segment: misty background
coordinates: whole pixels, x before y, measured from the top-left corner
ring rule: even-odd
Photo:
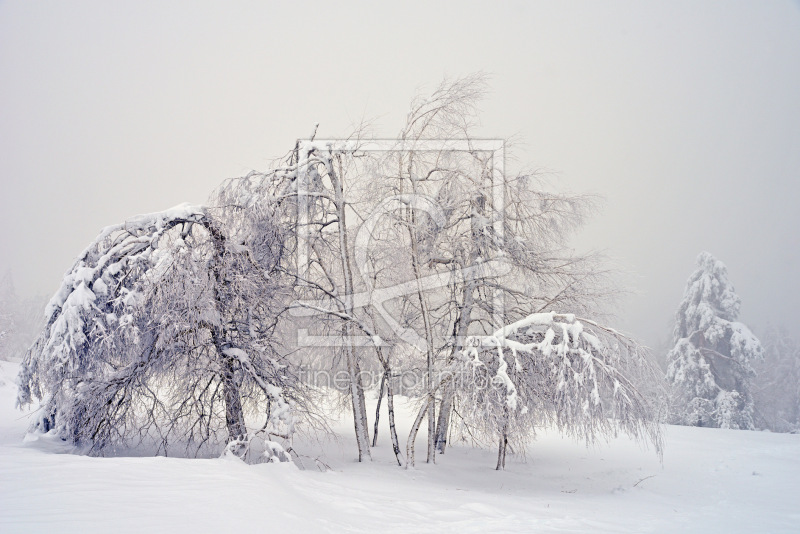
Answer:
[[[617,325],[656,349],[670,339],[670,322],[698,253],[706,249],[728,265],[730,277],[743,301],[741,320],[753,327],[780,324],[797,333],[800,313],[800,209],[800,3],[787,1],[754,2],[442,2],[402,2],[390,6],[369,2],[267,4],[263,2],[0,2],[0,275],[10,273],[19,296],[51,295],[77,255],[104,226],[184,202],[199,203],[225,178],[267,168],[270,161],[285,154],[319,122],[318,138],[345,136],[360,122],[368,120],[376,137],[393,137],[401,128],[412,96],[433,90],[443,79],[481,71],[490,74],[491,92],[482,103],[480,137],[513,137],[515,144],[509,168],[531,167],[543,170],[558,189],[603,196],[602,209],[573,241],[576,249],[602,249],[625,274],[624,285],[631,293],[619,303]]]

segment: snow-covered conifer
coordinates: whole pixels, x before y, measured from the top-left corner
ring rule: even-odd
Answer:
[[[754,429],[754,411],[751,383],[754,376],[752,362],[762,357],[761,343],[744,324],[737,322],[741,302],[729,280],[726,266],[706,251],[697,256],[697,270],[689,277],[683,299],[676,314],[676,323],[673,336],[673,347],[667,355],[667,379],[672,387],[670,422],[677,424],[742,429]]]
[[[759,333],[764,347],[764,359],[754,364],[757,374],[754,391],[757,426],[780,432],[800,432],[800,343],[784,328],[773,326]]]
[[[6,360],[11,359],[14,355],[14,345],[13,341],[15,332],[17,328],[16,322],[17,300],[10,274],[6,274],[0,281],[0,360]]]

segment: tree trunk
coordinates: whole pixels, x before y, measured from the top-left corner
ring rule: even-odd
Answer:
[[[393,400],[392,372],[388,357],[384,357],[382,350],[380,346],[375,346],[376,354],[384,369],[381,387],[381,397],[385,389],[387,401],[387,406],[390,434],[393,449],[399,466],[403,466],[403,462],[396,430],[395,421],[395,416]],[[373,447],[377,441],[378,417],[380,405],[380,396],[376,413],[376,418],[375,435]]]
[[[223,368],[222,373],[223,391],[225,403],[226,423],[228,434],[228,442],[245,439],[247,433],[242,406],[239,388],[235,375],[235,370],[232,359],[223,356]]]
[[[474,303],[474,292],[477,284],[471,274],[469,279],[464,280],[462,301],[458,318],[454,327],[454,333],[453,348],[448,361],[452,361],[468,333],[470,324],[472,319],[471,314]],[[441,454],[445,452],[452,408],[454,390],[450,387],[444,387],[436,431],[435,446],[437,451]],[[477,253],[472,250],[470,258],[470,267],[475,264]],[[462,273],[469,272],[464,269],[462,263]]]
[[[230,331],[224,326],[212,326],[210,330],[212,341],[221,364],[224,401],[225,401],[226,425],[228,432],[228,442],[245,439],[247,434],[239,387],[235,374],[234,358],[225,355],[225,349],[229,347],[229,337]],[[210,232],[215,251],[212,266],[212,271],[214,278],[213,292],[215,307],[219,316],[224,318],[224,301],[226,294],[223,290],[229,285],[221,271],[223,259],[225,255],[225,238],[219,230],[210,225],[205,228]],[[233,452],[239,453],[242,447]]]
[[[466,260],[462,259],[459,264],[462,273],[471,273],[463,279],[462,300],[458,317],[454,327],[453,349],[449,357],[448,362],[454,358],[457,351],[461,350],[461,345],[469,332],[469,327],[472,321],[472,309],[475,304],[474,294],[478,285],[473,275],[468,269],[476,266],[478,257],[485,253],[485,239],[481,225],[485,211],[485,198],[481,194],[472,199],[471,228],[471,237],[475,246],[469,250]],[[453,392],[450,388],[444,388],[440,410],[436,428],[435,447],[440,454],[444,454],[449,432],[450,417],[452,412]]]
[[[352,324],[348,321],[344,326],[344,344],[347,369],[350,381],[350,389],[359,461],[363,461],[364,457],[371,459],[367,417],[364,395],[357,355],[353,343],[354,334]],[[354,289],[351,259],[346,218],[346,205],[342,182],[339,174],[337,174],[332,160],[327,160],[327,172],[333,186],[338,223],[338,234],[344,286],[344,312],[349,315],[353,315],[353,301]]]
[[[419,237],[417,233],[417,220],[414,206],[409,206],[407,210],[409,222],[408,226],[411,249],[412,270],[417,284],[417,294],[420,305],[420,313],[425,334],[426,350],[426,386],[428,398],[426,411],[428,418],[427,451],[427,463],[435,463],[435,436],[436,430],[435,407],[435,398],[432,390],[435,354],[432,327],[430,323],[430,315],[421,282],[422,275],[420,266]],[[410,182],[413,195],[418,195],[416,183],[412,178]],[[411,176],[411,159],[409,159],[408,175]]]
[[[507,446],[508,440],[505,431],[500,438],[498,454],[498,460],[496,470],[504,470],[505,466],[505,462]]]
[[[383,397],[386,386],[386,371],[382,376],[377,403],[375,419],[373,435],[372,448],[377,446],[380,412],[381,402]]]
[[[453,400],[452,393],[449,388],[445,388],[440,406],[437,422],[435,441],[435,445],[436,449],[440,454],[444,454],[446,449],[447,441],[449,430],[449,422],[452,409],[452,404]]]
[[[235,372],[234,359],[224,354],[227,344],[223,342],[225,335],[225,330],[219,331],[216,327],[211,329],[212,342],[220,359],[221,377],[225,407],[226,426],[228,431],[228,442],[245,439],[247,433],[241,399],[239,385],[236,379]]]
[[[428,424],[427,443],[427,455],[426,462],[431,463],[435,463],[435,434],[436,430],[435,407],[435,399],[433,395],[429,395],[427,415]]]
[[[415,440],[422,421],[425,416],[430,404],[426,401],[421,407],[413,424],[410,432],[407,444],[407,461],[406,468],[415,466],[414,465]]]
[[[496,470],[504,470],[505,466],[505,461],[508,442],[508,438],[509,416],[508,407],[504,407],[504,420],[501,431],[498,454],[498,460]]]
[[[367,458],[371,460],[371,456],[367,423],[364,393],[360,375],[360,369],[355,352],[349,342],[345,340],[346,362],[349,376],[350,392],[358,452],[358,461],[360,462]],[[345,325],[345,339],[352,339],[352,329],[349,323]]]
[[[364,430],[364,435],[367,446],[367,451],[369,451],[369,446],[370,442],[369,435],[368,417],[367,416],[364,384],[361,378],[360,359],[356,354],[354,365],[356,373],[356,385],[359,398],[361,424]],[[369,454],[371,460],[371,453],[370,455]]]
[[[401,453],[395,425],[395,418],[393,402],[393,388],[391,382],[391,373],[387,370],[386,390],[388,414],[390,431],[390,435],[394,452],[399,466],[403,465]]]

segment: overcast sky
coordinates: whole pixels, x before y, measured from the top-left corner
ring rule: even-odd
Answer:
[[[491,92],[482,105],[481,137],[516,137],[518,162],[552,171],[559,188],[603,195],[603,209],[577,238],[576,247],[603,249],[627,275],[626,287],[635,293],[618,310],[622,327],[653,346],[670,337],[669,324],[699,252],[706,249],[728,265],[730,276],[743,300],[742,319],[752,325],[779,323],[800,331],[800,184],[800,3],[787,1],[691,2],[397,2],[387,7],[378,2],[143,2],[0,2],[0,275],[10,269],[20,294],[52,294],[74,259],[102,227],[138,213],[157,211],[185,201],[201,204],[222,179],[264,168],[320,123],[319,137],[345,136],[356,122],[372,118],[376,136],[391,137],[399,131],[411,97],[449,78],[484,70],[491,75]]]

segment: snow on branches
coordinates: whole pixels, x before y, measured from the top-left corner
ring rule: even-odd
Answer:
[[[672,387],[672,396],[670,422],[684,425],[747,429],[754,429],[753,417],[754,413],[751,385],[754,375],[752,362],[763,357],[763,350],[759,341],[745,325],[736,321],[740,307],[740,300],[728,278],[727,267],[706,251],[697,256],[697,269],[688,279],[683,299],[676,314],[676,324],[673,336],[673,347],[667,355],[667,379]]]
[[[38,429],[99,451],[138,440],[154,442],[164,452],[179,444],[199,450],[224,440],[235,455],[249,450],[252,435],[244,416],[266,418],[260,434],[269,457],[283,459],[272,438],[291,434],[294,414],[309,415],[308,389],[300,384],[293,367],[305,359],[333,374],[345,370],[359,460],[371,459],[370,440],[362,369],[382,372],[393,450],[402,465],[393,411],[394,378],[407,371],[424,374],[414,392],[422,404],[408,436],[406,466],[414,466],[414,443],[423,419],[427,419],[427,462],[445,451],[452,420],[477,438],[501,435],[501,467],[508,439],[525,442],[539,425],[552,424],[589,442],[622,429],[661,445],[652,407],[634,385],[651,371],[642,348],[617,332],[571,315],[539,312],[562,308],[590,317],[614,291],[596,255],[575,256],[565,244],[593,206],[590,198],[547,192],[534,172],[505,176],[505,142],[472,139],[469,133],[485,83],[481,75],[444,83],[429,97],[415,101],[397,142],[372,141],[359,129],[348,140],[299,140],[288,158],[269,171],[228,180],[213,194],[210,208],[183,206],[158,214],[143,216],[104,230],[70,270],[48,308],[48,324],[22,364],[19,404],[42,400]],[[434,378],[441,372],[457,372],[459,380]],[[290,360],[275,348],[293,345]]]
[[[18,404],[25,405],[38,398],[42,406],[32,430],[55,433],[61,438],[94,453],[142,441],[165,453],[179,447],[194,455],[222,441],[247,441],[245,410],[267,416],[262,432],[291,433],[294,422],[292,409],[297,397],[293,372],[272,349],[271,336],[274,321],[270,299],[281,290],[279,279],[270,273],[270,264],[255,260],[271,255],[253,250],[223,209],[213,216],[210,209],[184,205],[166,211],[132,218],[125,223],[105,228],[73,265],[46,309],[47,325],[24,359],[20,370]],[[260,233],[251,231],[252,240],[258,241]]]
[[[784,328],[772,326],[761,331],[760,335],[764,349],[764,359],[755,362],[757,375],[754,386],[755,405],[758,416],[759,427],[779,432],[800,432],[800,342]]]
[[[472,336],[467,339],[455,380],[462,382],[456,389],[462,416],[468,424],[477,425],[485,433],[501,437],[498,469],[503,468],[506,442],[510,437],[524,444],[537,426],[552,424],[569,435],[592,442],[602,436],[614,436],[620,428],[636,438],[648,438],[660,452],[661,442],[654,405],[636,388],[633,377],[653,377],[653,370],[642,347],[618,332],[573,315],[550,312],[532,314],[487,336]]]

